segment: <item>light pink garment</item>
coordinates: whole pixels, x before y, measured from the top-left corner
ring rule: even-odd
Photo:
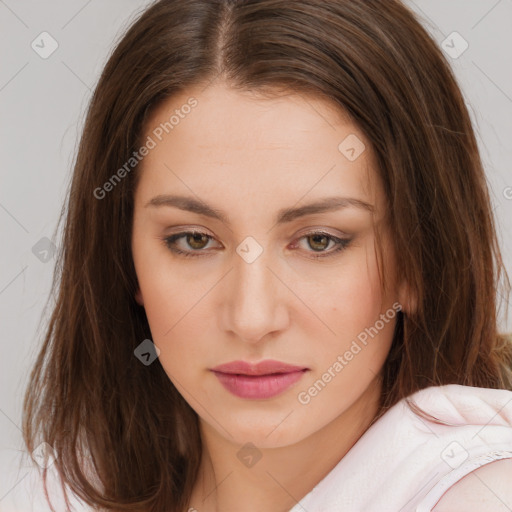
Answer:
[[[512,391],[481,388],[457,385],[427,387],[410,396],[421,409],[450,425],[439,425],[414,415],[403,399],[390,409],[374,424],[368,429],[343,458],[318,485],[295,505],[290,512],[430,512],[446,491],[466,475],[479,467],[499,459],[512,458]]]

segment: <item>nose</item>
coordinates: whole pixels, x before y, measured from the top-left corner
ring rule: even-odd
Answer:
[[[289,321],[287,302],[292,294],[282,281],[286,279],[280,276],[279,266],[274,259],[264,250],[252,263],[235,253],[233,259],[234,267],[227,277],[227,281],[224,285],[222,306],[224,311],[221,316],[223,324],[221,329],[234,333],[238,339],[248,343],[257,343],[271,333],[275,333],[286,328]]]

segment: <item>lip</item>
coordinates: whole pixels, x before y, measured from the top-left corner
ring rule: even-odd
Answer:
[[[212,371],[215,371],[230,374],[253,375],[268,375],[278,373],[289,373],[307,369],[308,367],[292,365],[280,361],[268,359],[257,363],[252,363],[241,360],[229,362],[212,368]]]
[[[264,399],[273,397],[280,394],[290,387],[302,377],[310,369],[302,366],[291,365],[280,361],[270,360],[265,360],[258,363],[254,364],[243,361],[235,361],[217,366],[211,369],[222,385],[233,394],[241,398],[254,399]]]

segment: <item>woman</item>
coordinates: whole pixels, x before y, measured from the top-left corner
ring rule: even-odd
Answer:
[[[54,466],[65,485],[86,502],[104,510],[176,511],[433,510],[493,510],[512,502],[507,484],[512,478],[512,344],[497,331],[496,296],[503,270],[481,160],[464,100],[445,58],[408,8],[396,0],[306,1],[162,0],[149,7],[130,28],[109,59],[92,98],[76,162],[66,218],[57,302],[25,399],[24,433],[29,453],[44,440],[56,455]],[[493,482],[490,497],[472,481]]]

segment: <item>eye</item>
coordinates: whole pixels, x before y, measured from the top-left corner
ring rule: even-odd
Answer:
[[[188,231],[174,234],[164,238],[163,241],[166,247],[174,253],[184,257],[194,257],[207,255],[205,249],[209,241],[215,238],[203,232],[197,231]],[[299,240],[307,239],[307,245],[314,250],[305,252],[318,253],[316,255],[307,256],[314,259],[331,257],[348,247],[353,239],[342,239],[325,232],[315,231],[302,236]],[[179,247],[178,242],[183,238],[188,248]],[[333,244],[330,251],[325,251],[331,242]],[[291,248],[297,247],[297,242]]]
[[[331,257],[348,247],[353,239],[343,239],[321,231],[315,231],[304,235],[298,240],[306,240],[309,247],[313,249],[313,255],[306,257],[310,257],[314,259]],[[326,252],[326,249],[332,241],[331,250]]]
[[[198,252],[205,248],[208,241],[214,238],[205,233],[197,231],[188,231],[186,232],[176,233],[163,239],[165,246],[176,254],[186,257],[192,257],[199,256],[202,254],[194,254],[194,252]],[[181,249],[177,246],[177,242],[184,237],[189,247],[193,248],[193,251],[189,251]]]

